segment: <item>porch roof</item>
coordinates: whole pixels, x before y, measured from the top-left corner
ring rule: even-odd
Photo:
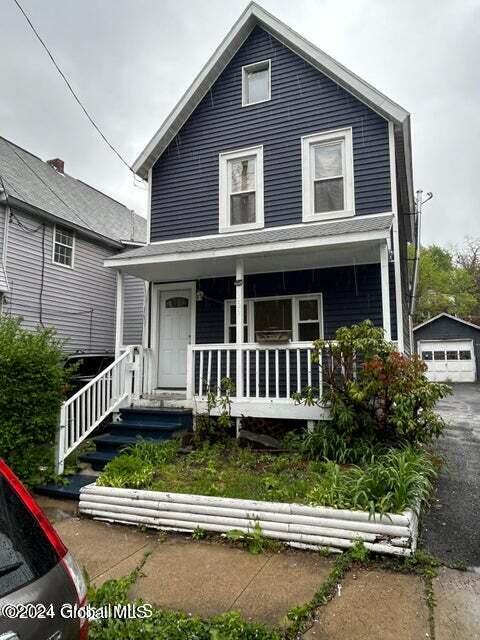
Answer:
[[[234,259],[239,256],[251,257],[245,267],[246,271],[252,273],[264,270],[288,270],[318,266],[334,266],[338,264],[351,264],[378,260],[378,253],[372,254],[372,246],[378,247],[379,242],[389,237],[393,216],[388,213],[353,217],[348,219],[270,228],[257,231],[236,233],[151,243],[140,248],[124,252],[105,261],[105,266],[120,269],[125,272],[147,280],[170,280],[232,274]]]

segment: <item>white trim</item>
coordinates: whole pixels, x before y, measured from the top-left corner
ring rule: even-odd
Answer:
[[[116,303],[115,326],[115,358],[118,358],[121,354],[121,348],[123,344],[124,332],[124,308],[125,286],[125,282],[124,275],[121,270],[118,270],[116,276]]]
[[[261,61],[242,66],[242,107],[246,107],[270,101],[271,99],[271,59],[261,60]],[[252,72],[257,71],[259,67],[263,67],[267,63],[268,79],[268,97],[254,102],[246,102],[246,93],[247,77],[248,73]]]
[[[264,199],[263,176],[263,145],[245,148],[227,152],[223,152],[219,154],[219,233],[228,233],[249,230],[260,229],[264,227]],[[230,222],[230,208],[229,177],[229,162],[234,160],[250,158],[255,158],[255,222],[233,226]]]
[[[382,306],[383,326],[385,339],[389,341],[391,340],[391,326],[390,303],[389,263],[388,250],[387,243],[386,243],[380,247],[381,282],[382,296]]]
[[[244,303],[247,308],[247,330],[248,343],[264,349],[265,345],[255,342],[254,329],[254,302],[259,301],[278,300],[287,299],[292,300],[292,343],[297,343],[302,346],[311,345],[311,341],[307,341],[301,342],[298,337],[299,312],[298,311],[299,300],[313,299],[317,300],[319,317],[318,318],[320,333],[319,338],[323,339],[324,331],[323,294],[320,292],[312,292],[314,293],[277,295],[256,297],[244,297]],[[229,339],[229,330],[231,326],[230,319],[230,310],[237,302],[232,299],[226,299],[224,302],[224,344],[232,344]],[[242,312],[242,330],[245,325]],[[238,322],[238,317],[235,321]]]
[[[111,258],[104,261],[104,266],[115,268],[132,265],[169,263],[226,257],[233,257],[239,255],[252,255],[266,253],[275,253],[284,251],[341,244],[348,244],[356,242],[380,241],[388,238],[389,230],[348,233],[335,236],[321,237],[312,237],[299,240],[289,240],[279,241],[274,244],[268,242],[246,246],[233,247],[187,252],[181,252],[163,255],[144,256],[138,257],[119,256],[115,258]]]
[[[147,205],[147,232],[146,245],[150,244],[151,236],[151,211],[152,189],[152,168],[150,168],[148,172],[148,182]]]
[[[404,341],[403,320],[403,302],[401,272],[398,211],[396,175],[395,141],[393,123],[388,122],[389,138],[390,175],[393,219],[392,231],[393,235],[394,262],[395,280],[396,306],[397,332],[397,337],[398,351],[403,353],[405,349]]]
[[[149,169],[158,159],[171,141],[177,134],[183,125],[257,24],[265,28],[277,39],[313,66],[385,118],[399,124],[404,130],[408,125],[409,115],[407,111],[336,61],[258,5],[250,3],[166,119],[160,128],[147,145],[132,166],[134,172],[145,178]]]
[[[438,319],[443,316],[461,323],[476,329],[480,331],[480,326],[445,312],[443,312],[430,319],[414,327],[413,330],[414,332],[421,328]]]
[[[355,216],[353,157],[353,142],[352,127],[332,130],[301,136],[302,172],[302,222],[307,222]],[[343,180],[344,204],[343,210],[315,213],[314,209],[313,176],[313,168],[311,158],[312,145],[323,144],[327,145],[335,142],[342,142],[342,159],[343,169],[342,176]]]
[[[161,291],[173,291],[177,290],[190,291],[190,338],[189,345],[195,345],[196,337],[196,281],[181,281],[179,282],[157,283],[152,284],[151,297],[151,312],[150,337],[150,343],[153,351],[154,367],[154,373],[152,383],[154,389],[157,385],[158,381],[160,333],[160,307]],[[188,379],[185,384],[188,385]]]
[[[58,266],[73,270],[75,266],[75,246],[76,244],[75,231],[67,225],[59,224],[55,223],[53,226],[52,251],[52,265]],[[57,244],[64,247],[68,248],[72,250],[72,261],[71,265],[66,264],[59,262],[55,261],[55,248]],[[57,227],[72,234],[72,244],[70,248],[70,246],[56,240]]]
[[[187,243],[202,240],[216,238],[220,237],[218,233],[210,234],[195,236],[183,237],[165,240],[161,240],[153,241],[148,244],[161,246],[177,242]],[[305,223],[300,223],[265,227],[257,231],[237,231],[229,233],[229,237],[242,236],[254,233],[266,233],[270,231],[273,231],[305,227]],[[391,211],[386,211],[379,213],[362,215],[361,220],[376,218],[390,217],[393,221],[393,215]],[[331,219],[324,220],[322,219],[308,225],[311,229],[332,224],[337,222],[337,220]]]

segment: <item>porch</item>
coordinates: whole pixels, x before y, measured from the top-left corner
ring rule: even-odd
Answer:
[[[195,413],[205,412],[208,392],[218,392],[224,377],[233,381],[232,416],[279,417],[310,420],[319,418],[320,409],[296,405],[291,395],[308,386],[322,393],[321,367],[312,362],[313,341],[318,338],[333,338],[337,328],[369,318],[383,328],[388,338],[397,339],[397,312],[394,270],[389,253],[391,214],[381,214],[362,218],[207,237],[155,243],[109,260],[105,264],[116,269],[118,281],[117,312],[117,353],[123,349],[120,338],[123,334],[123,280],[126,273],[141,278],[146,282],[143,353],[148,354],[150,377],[141,383],[147,394],[159,389],[165,397],[170,391]]]
[[[320,398],[322,391],[322,369],[312,361],[313,341],[317,338],[333,338],[337,328],[369,318],[384,329],[386,337],[396,341],[400,314],[393,266],[389,253],[391,214],[382,214],[364,218],[207,238],[154,243],[108,260],[105,264],[117,270],[116,359],[111,366],[63,405],[58,447],[61,461],[92,433],[105,418],[122,407],[141,404],[188,409],[195,415],[206,411],[208,392],[218,393],[223,378],[232,380],[231,414],[234,419],[242,416],[312,421],[328,417],[327,410],[296,404],[291,395],[311,386]],[[143,343],[138,345],[123,345],[123,319],[124,281],[126,273],[145,281],[145,308],[139,311],[143,316]],[[402,335],[398,333],[399,350]]]

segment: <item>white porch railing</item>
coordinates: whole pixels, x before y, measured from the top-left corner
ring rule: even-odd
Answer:
[[[189,347],[187,374],[187,397],[202,400],[206,398],[209,389],[219,389],[222,378],[228,377],[234,382],[236,391],[232,397],[236,399],[261,400],[290,400],[293,392],[299,392],[307,386],[317,388],[321,394],[322,380],[322,370],[320,365],[312,363],[313,347],[302,342],[279,345],[261,345],[254,343],[243,343],[240,348],[235,344],[214,344],[194,345]],[[237,371],[242,371],[242,385],[237,384]],[[240,358],[240,369],[237,368],[237,358]]]
[[[71,453],[91,434],[100,423],[119,407],[129,405],[133,399],[151,391],[153,377],[153,355],[151,349],[146,349],[140,346],[132,345],[124,347],[123,353],[103,371],[66,401],[61,406],[55,458],[55,469],[57,474],[63,473],[65,459]]]

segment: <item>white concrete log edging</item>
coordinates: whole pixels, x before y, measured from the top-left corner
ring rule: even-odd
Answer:
[[[80,490],[79,512],[101,520],[160,529],[191,532],[198,528],[211,532],[226,533],[233,529],[250,533],[258,521],[264,536],[297,546],[324,547],[341,550],[351,547],[357,539],[362,539],[368,549],[376,552],[404,556],[410,556],[416,550],[418,531],[418,517],[410,508],[400,514],[377,515],[373,518],[366,512],[287,503],[246,500],[134,489],[125,489],[99,486],[91,483]]]

